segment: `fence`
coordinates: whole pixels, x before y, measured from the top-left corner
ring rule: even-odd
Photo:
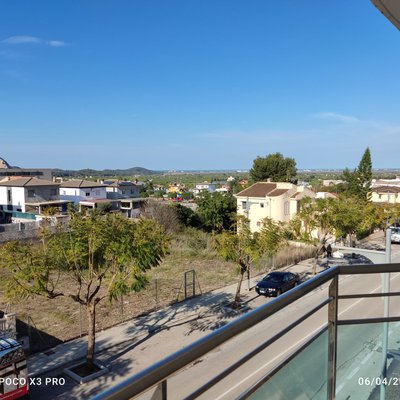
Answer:
[[[34,239],[38,237],[41,229],[45,225],[52,229],[63,221],[55,219],[48,219],[40,221],[19,222],[8,224],[0,224],[0,243],[4,243],[8,241],[15,240],[23,240]]]

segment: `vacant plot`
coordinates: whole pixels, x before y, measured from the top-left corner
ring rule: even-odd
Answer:
[[[221,260],[212,248],[209,234],[196,230],[189,230],[175,236],[170,253],[165,259],[162,264],[148,272],[149,283],[143,291],[125,296],[118,301],[110,305],[106,302],[101,302],[97,308],[96,330],[101,330],[170,304],[184,299],[184,276],[187,271],[195,270],[195,290],[196,294],[207,292],[236,282],[237,276],[235,264]],[[38,296],[12,303],[8,307],[16,313],[19,321],[18,330],[21,335],[30,335],[32,351],[39,351],[53,346],[61,342],[75,338],[86,333],[86,319],[85,310],[69,298],[61,297],[50,300]],[[254,268],[252,275],[264,272],[273,266],[277,267],[288,264],[310,256],[305,249],[292,248],[289,252],[286,248],[273,260],[261,260]],[[0,310],[4,310],[7,306],[5,302],[2,284],[4,280],[0,279]],[[64,288],[75,283],[67,276],[62,276],[60,283]],[[188,284],[187,289],[188,295],[192,294],[193,287]],[[192,275],[188,274],[188,283],[192,284]]]

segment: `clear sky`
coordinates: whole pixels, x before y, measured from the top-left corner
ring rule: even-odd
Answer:
[[[125,168],[140,166],[152,169],[248,169],[254,158],[278,151],[296,159],[298,168],[352,168],[357,165],[366,147],[370,146],[374,168],[399,167],[400,123],[400,32],[367,0],[247,0],[3,0],[0,14],[0,155],[13,165],[24,167],[93,168]]]

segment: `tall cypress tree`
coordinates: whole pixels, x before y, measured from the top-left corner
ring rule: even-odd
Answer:
[[[358,193],[357,194],[360,199],[369,200],[371,195],[372,173],[372,167],[371,154],[368,146],[364,153],[356,171]]]

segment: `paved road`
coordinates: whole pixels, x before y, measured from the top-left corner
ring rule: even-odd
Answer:
[[[248,332],[242,334],[197,362],[191,367],[168,380],[168,391],[172,399],[182,399],[196,388],[271,336],[292,321],[327,297],[327,284],[307,296],[274,315]],[[98,391],[121,381],[123,376],[128,376],[136,372],[138,367],[136,358],[140,352],[147,352],[150,364],[160,358],[166,350],[167,341],[171,342],[171,333],[176,334],[176,341],[183,345],[188,334],[183,325],[174,328],[171,332],[163,331],[147,342],[132,346],[122,347],[118,357],[114,359],[111,352],[101,354],[100,360],[104,359],[112,369],[110,373],[100,380],[80,386],[68,381],[66,386],[61,388],[32,388],[33,398],[48,399],[74,399],[89,398]],[[309,338],[313,336],[326,322],[328,311],[324,308],[283,337],[273,346],[247,363],[211,390],[205,393],[201,398],[214,400],[233,399],[267,373]],[[354,387],[357,394],[366,393],[372,388],[355,386],[358,375],[369,372],[370,365],[378,365],[380,356],[379,334],[381,329],[370,326],[363,325],[356,327],[343,326],[339,334],[342,351],[339,355],[338,390],[338,399],[361,399],[353,395]],[[300,365],[304,374],[298,374],[293,370],[291,383],[283,386],[289,391],[275,398],[299,400],[313,398],[320,399],[326,389],[320,382],[326,374],[320,362],[326,355],[326,346],[321,346],[319,342],[315,342],[313,352],[305,355]],[[371,305],[371,300],[346,300],[339,310],[341,318],[356,318],[382,315],[382,299],[374,299]],[[348,275],[340,278],[341,293],[358,291],[360,293],[381,291],[379,275],[349,277]],[[400,291],[400,276],[392,274],[392,290]],[[263,297],[256,297],[251,302],[252,306],[260,305],[271,300]],[[393,262],[400,262],[400,246],[396,246],[393,255]],[[200,336],[203,327],[199,324],[191,334]],[[296,377],[304,375],[304,381],[296,381]],[[209,328],[205,318],[204,323],[204,332]],[[398,308],[398,303],[393,303],[393,309]],[[152,349],[145,348],[152,345]],[[56,372],[50,376],[60,374]],[[321,341],[326,340],[321,336]]]
[[[194,389],[213,377],[242,356],[270,337],[297,317],[327,297],[327,284],[325,287],[316,291],[271,317],[251,330],[237,337],[221,348],[204,358],[194,366],[174,377],[168,381],[169,393],[173,394],[173,398],[182,399]],[[382,324],[365,324],[354,326],[340,326],[338,333],[338,362],[337,399],[366,399],[375,387],[358,384],[358,377],[379,377],[379,367],[382,359],[381,344]],[[263,377],[306,340],[326,324],[327,310],[323,309],[283,337],[273,346],[255,357],[203,395],[201,399],[226,400],[235,398],[253,384]],[[322,346],[324,339],[326,344],[326,335],[302,358],[300,375],[293,370],[288,373],[289,381],[283,386],[284,392],[276,391],[272,393],[261,393],[259,399],[294,399],[298,400],[325,398],[326,386],[320,384],[326,377],[326,368],[322,370],[320,360],[325,359],[327,346]],[[339,318],[343,319],[377,317],[383,315],[383,298],[373,299],[343,300],[339,310]],[[340,293],[376,293],[381,291],[381,283],[379,274],[361,276],[345,276],[340,278]],[[400,274],[391,274],[391,291],[400,291]],[[391,315],[399,315],[400,298],[392,298],[390,303]],[[395,247],[392,262],[400,262],[400,249]],[[392,323],[390,327],[392,336],[397,334],[399,323]],[[400,349],[393,337],[390,344],[396,345],[395,351]],[[302,375],[302,380],[295,379]]]
[[[280,328],[299,315],[298,305],[287,309],[254,328],[250,331],[236,338],[230,343],[207,357],[199,364],[172,379],[169,383],[169,391],[174,394],[174,398],[183,398],[191,388],[199,385],[207,379],[211,378],[234,361],[270,337]],[[260,379],[306,339],[311,336],[325,324],[327,312],[323,309],[308,320],[279,340],[276,344],[253,359],[214,388],[205,394],[202,398],[218,400],[234,398]],[[376,369],[371,371],[371,365],[376,365],[380,359],[380,343],[379,336],[382,325],[376,325],[344,326],[340,327],[338,340],[340,348],[338,355],[338,392],[346,394],[343,398],[347,398],[349,384],[354,383],[358,375],[364,376],[379,376]],[[303,367],[309,377],[296,386],[292,381],[288,382],[287,389],[294,388],[285,396],[278,396],[277,399],[301,399],[298,394],[309,385],[317,391],[320,386],[319,382],[326,377],[326,370],[321,371],[318,363],[310,361]],[[366,316],[377,316],[382,314],[382,301],[378,299],[373,307],[368,307],[368,315],[362,301],[354,301],[340,312],[339,318],[358,318],[362,315]],[[354,282],[353,278],[345,277],[340,282],[343,286],[347,286],[367,292],[376,292],[380,290],[380,285],[375,283]],[[302,300],[305,309],[326,297],[327,293],[323,290],[314,293]],[[400,284],[400,273],[392,277],[392,283]],[[368,363],[361,364],[364,368],[358,369],[360,364],[367,356],[371,357]],[[327,347],[321,347],[320,351],[325,355]],[[308,394],[304,393],[304,399],[314,398]],[[354,377],[354,381],[348,382],[348,378]],[[344,387],[340,382],[347,382]],[[274,399],[270,395],[267,399]],[[398,300],[395,305],[399,305]],[[314,351],[310,355],[311,359]],[[354,370],[357,375],[353,375]]]

